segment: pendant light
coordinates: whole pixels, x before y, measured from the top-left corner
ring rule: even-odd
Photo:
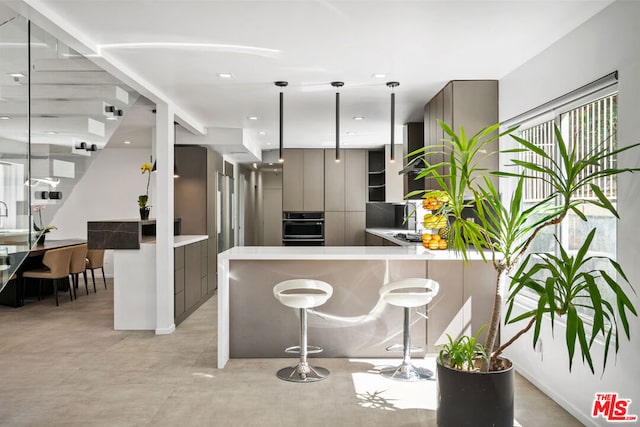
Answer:
[[[395,138],[395,95],[394,88],[399,87],[399,82],[387,82],[386,84],[391,90],[391,101],[390,124],[390,162],[395,162],[394,148]]]
[[[343,87],[345,83],[338,81],[334,81],[336,82],[331,82],[331,85],[336,88],[336,119],[335,118],[336,128],[335,140],[336,142],[335,146],[336,151],[335,160],[336,162],[340,162],[340,97],[339,88]]]
[[[289,82],[283,81],[275,81],[275,85],[280,88],[279,99],[279,162],[284,162],[283,151],[283,88],[287,86]]]

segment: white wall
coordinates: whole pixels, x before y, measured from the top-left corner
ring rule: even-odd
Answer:
[[[618,123],[618,142],[620,146],[640,142],[640,50],[637,45],[640,40],[640,2],[616,1],[610,6],[540,54],[500,80],[500,120],[504,121],[597,79],[615,70],[619,70]],[[593,419],[591,413],[594,394],[598,392],[618,392],[621,398],[631,398],[630,414],[640,415],[640,365],[637,360],[640,355],[640,320],[632,317],[630,324],[632,331],[630,344],[622,337],[617,363],[612,357],[602,378],[598,370],[594,376],[582,365],[579,355],[574,360],[573,372],[569,374],[563,328],[555,329],[555,340],[547,329],[542,336],[543,341],[542,352],[533,352],[531,336],[525,336],[508,350],[507,355],[513,359],[518,370],[587,425],[609,425],[603,418]],[[637,219],[640,215],[640,174],[628,175],[618,179],[620,220],[618,224],[617,245],[617,257],[636,290],[640,290],[640,251]],[[640,167],[640,149],[619,158],[619,166]],[[507,339],[514,331],[514,327],[504,327],[502,337]],[[640,310],[640,297],[634,296],[633,303]],[[596,344],[595,352],[601,351],[601,346]],[[601,358],[594,362],[601,366]]]
[[[65,202],[57,212],[52,222],[58,229],[50,233],[50,239],[80,238],[87,239],[87,221],[115,219],[139,218],[139,209],[137,203],[138,195],[144,194],[146,187],[146,176],[141,175],[140,166],[149,160],[150,149],[106,149],[101,152],[78,183],[70,195],[65,195]],[[111,277],[113,271],[112,251],[107,251],[105,258],[105,273]],[[154,186],[152,175],[150,190],[151,194]],[[151,217],[154,217],[152,206]]]

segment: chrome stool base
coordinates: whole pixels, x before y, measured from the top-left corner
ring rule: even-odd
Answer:
[[[417,367],[411,364],[406,364],[404,363],[397,367],[381,370],[380,373],[383,377],[390,379],[402,381],[422,381],[431,379],[433,376],[433,371],[429,370],[429,369]]]
[[[281,369],[276,374],[278,378],[287,381],[300,383],[315,382],[323,380],[328,377],[329,373],[328,369],[320,367],[313,367],[307,364],[300,363],[295,366]]]

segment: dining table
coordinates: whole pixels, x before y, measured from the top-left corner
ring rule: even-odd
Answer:
[[[23,291],[26,297],[36,296],[36,288],[27,284],[22,285],[22,272],[29,269],[42,268],[42,259],[46,251],[66,247],[87,243],[86,239],[75,238],[54,240],[49,238],[43,243],[38,243],[31,247],[27,244],[1,245],[0,248],[8,257],[10,265],[20,265],[14,272],[16,278],[8,281],[5,287],[0,292],[0,305],[15,307],[21,307],[23,298]]]

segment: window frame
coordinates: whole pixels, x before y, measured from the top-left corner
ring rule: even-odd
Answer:
[[[554,125],[558,127],[565,137],[567,130],[562,125],[563,115],[577,108],[587,105],[600,99],[614,95],[619,96],[617,81],[604,87],[584,93],[579,93],[572,97],[568,97],[569,93],[562,97],[563,102],[558,105],[552,105],[545,109],[549,104],[546,104],[525,114],[516,117],[503,123],[503,128],[518,126],[517,135],[521,136],[523,132],[546,122],[552,121]],[[500,186],[502,197],[508,200],[515,188],[516,178],[500,178]],[[537,305],[536,299],[530,295],[520,294],[516,298],[516,302],[525,309],[535,309]],[[556,234],[564,245],[569,237],[568,225],[561,223],[552,228],[553,234]],[[518,158],[518,154],[512,153],[506,154],[501,152],[499,170],[506,171],[511,159]],[[509,138],[501,140],[501,150],[516,148],[516,142]],[[609,255],[613,259],[617,259],[617,236],[618,230],[616,226],[614,246],[615,252]],[[589,315],[586,325],[591,325],[591,319]],[[557,319],[564,325],[564,319]],[[554,144],[557,148],[555,137],[553,136]],[[518,171],[522,171],[522,167],[518,167]],[[513,168],[508,170],[513,173]]]

